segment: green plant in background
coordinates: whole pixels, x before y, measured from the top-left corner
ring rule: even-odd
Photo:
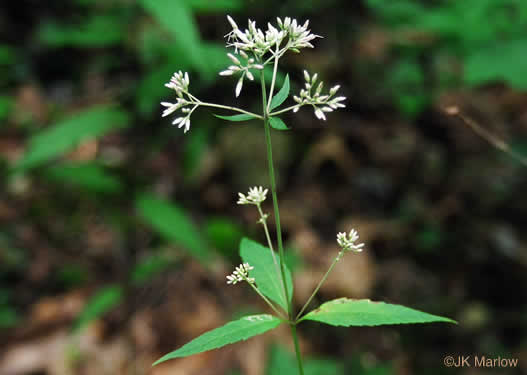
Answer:
[[[527,59],[527,2],[520,0],[466,0],[462,1],[448,0],[426,2],[419,0],[404,0],[395,2],[390,0],[367,0],[366,3],[381,24],[389,30],[388,55],[392,61],[382,60],[378,68],[395,103],[402,112],[408,115],[414,115],[420,112],[438,92],[444,89],[461,85],[476,86],[495,81],[503,81],[512,87],[522,90],[527,89],[527,79],[523,68]]]
[[[229,110],[238,114],[227,116],[217,116],[223,119],[237,122],[257,119],[262,121],[265,133],[270,184],[274,212],[278,253],[276,254],[267,224],[268,216],[261,207],[269,191],[261,187],[252,187],[247,194],[239,193],[238,205],[255,205],[260,217],[259,222],[264,229],[268,247],[246,238],[242,239],[240,246],[240,255],[243,261],[227,279],[227,283],[232,285],[245,282],[261,297],[274,313],[251,315],[232,321],[221,327],[205,333],[177,350],[162,357],[155,364],[174,358],[183,357],[214,349],[264,333],[283,324],[288,324],[293,339],[299,374],[304,374],[304,365],[300,352],[297,331],[299,323],[310,320],[336,326],[372,326],[392,324],[443,322],[453,322],[452,320],[397,305],[345,298],[340,298],[324,303],[316,309],[304,314],[317,292],[339,260],[348,252],[360,253],[365,245],[357,242],[359,238],[357,231],[353,229],[348,233],[337,233],[337,240],[340,250],[326,273],[298,313],[294,311],[292,302],[293,290],[292,275],[285,263],[271,141],[271,129],[286,130],[288,126],[277,116],[290,111],[297,112],[301,107],[310,106],[319,120],[326,120],[326,114],[343,107],[344,96],[336,96],[340,86],[332,87],[328,92],[324,92],[324,83],[318,80],[318,75],[304,71],[305,87],[293,98],[296,104],[282,109],[278,109],[289,96],[290,87],[288,76],[279,92],[274,93],[279,60],[288,51],[299,53],[302,48],[313,48],[312,41],[320,36],[312,34],[308,28],[309,22],[302,24],[291,18],[279,19],[276,27],[270,24],[265,32],[258,28],[255,22],[249,20],[248,29],[244,31],[240,30],[232,17],[227,17],[233,29],[227,35],[228,40],[227,47],[234,47],[234,53],[227,54],[233,65],[221,72],[222,76],[238,75],[235,91],[237,98],[241,93],[245,80],[255,81],[255,74],[259,74],[262,96],[262,114],[257,114],[235,107],[221,105],[202,101],[189,92],[190,81],[188,73],[176,72],[166,86],[177,93],[176,103],[166,102],[160,103],[165,107],[163,118],[179,111],[180,115],[172,122],[187,133],[190,129],[190,119],[196,108],[207,107]],[[268,94],[263,70],[268,65],[272,66],[273,73]]]

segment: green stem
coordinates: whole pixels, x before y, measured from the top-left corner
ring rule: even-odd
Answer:
[[[296,324],[290,324],[292,334],[295,348],[295,350],[297,361],[299,371],[299,375],[304,375],[303,364],[300,350],[298,338],[296,330]]]
[[[332,270],[336,264],[340,259],[342,256],[342,252],[340,252],[338,256],[334,259],[331,265],[309,298],[295,318],[295,321],[298,321],[298,319],[308,306],[319,290],[320,288],[326,280]]]
[[[258,288],[245,277],[242,276],[244,279],[267,304],[270,308],[278,314],[278,316],[284,319],[284,318],[281,312],[274,306],[272,302],[263,295]]]
[[[268,114],[270,109],[271,102],[273,97],[275,83],[276,79],[277,69],[279,57],[280,56],[276,55],[275,58],[273,70],[273,74],[271,84],[269,95],[269,97],[265,112]],[[279,47],[277,44],[277,49],[276,53],[278,53],[278,49]]]
[[[264,123],[265,137],[267,149],[268,168],[270,181],[275,219],[276,232],[279,252],[281,276],[288,309],[288,314],[291,320],[293,316],[292,308],[289,297],[285,274],[285,266],[283,245],[281,227],[276,187],[276,182],[273,161],[270,128],[268,113],[267,108],[266,89],[263,70],[260,74],[262,92],[262,96],[264,116]]]
[[[270,113],[269,116],[275,116],[279,114],[280,114],[293,110],[298,107],[300,107],[304,104],[297,104],[292,106],[291,106],[284,109],[273,112]]]
[[[196,102],[192,102],[200,106],[217,108],[222,109],[238,112],[245,114],[250,115],[258,119],[263,119],[265,118],[260,115],[235,107],[222,105],[211,103],[198,101]]]

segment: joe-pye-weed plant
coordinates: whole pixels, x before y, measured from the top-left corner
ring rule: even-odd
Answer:
[[[340,249],[329,268],[303,306],[296,312],[292,304],[293,286],[291,273],[285,263],[271,141],[271,129],[282,130],[288,129],[279,116],[289,111],[296,112],[304,107],[311,107],[317,119],[324,121],[329,113],[344,107],[345,97],[338,95],[339,85],[325,90],[323,82],[319,80],[318,74],[304,71],[305,86],[298,94],[293,96],[294,104],[281,108],[291,92],[288,75],[280,90],[275,94],[278,65],[281,57],[289,51],[299,53],[302,48],[313,48],[312,42],[319,37],[308,30],[309,20],[302,24],[291,18],[277,19],[277,26],[269,24],[265,32],[258,28],[255,22],[249,20],[247,29],[242,31],[232,18],[227,16],[232,29],[226,36],[228,48],[233,48],[233,52],[227,54],[233,64],[219,74],[223,76],[236,76],[235,96],[240,96],[245,81],[260,81],[262,106],[262,113],[255,113],[239,108],[202,101],[189,92],[190,81],[188,73],[176,72],[166,86],[177,93],[176,103],[163,102],[164,110],[163,117],[179,112],[173,123],[186,132],[190,130],[190,119],[195,110],[201,107],[210,107],[235,112],[235,115],[218,117],[230,121],[261,120],[265,134],[270,190],[273,204],[277,249],[276,253],[267,222],[270,216],[262,210],[262,203],[267,197],[269,189],[258,187],[250,188],[247,194],[239,193],[238,204],[254,206],[260,217],[258,221],[262,226],[267,240],[267,247],[246,238],[241,241],[240,248],[241,263],[227,279],[227,284],[247,283],[267,304],[272,312],[247,316],[205,333],[178,349],[162,357],[155,364],[171,359],[188,356],[217,348],[262,334],[283,324],[289,326],[295,349],[299,374],[304,374],[302,358],[297,333],[297,326],[303,321],[315,321],[335,326],[372,326],[396,324],[443,322],[454,322],[449,319],[397,305],[363,299],[338,298],[324,303],[317,308],[307,312],[313,299],[339,260],[348,253],[360,253],[364,248],[355,229],[351,229],[349,233],[338,233],[336,239]],[[264,75],[264,68],[272,65],[272,78],[268,89]]]

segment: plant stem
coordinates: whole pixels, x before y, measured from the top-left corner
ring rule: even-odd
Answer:
[[[309,298],[295,318],[295,321],[298,321],[298,319],[308,306],[323,284],[336,264],[340,259],[342,255],[342,253],[338,253],[340,254],[335,258],[327,271]]]
[[[294,324],[290,324],[291,331],[294,343],[298,367],[299,371],[299,375],[304,375],[304,373],[302,359],[299,344],[298,338],[296,330],[296,324],[292,323]]]
[[[269,116],[275,116],[282,113],[292,110],[298,107],[300,107],[304,104],[298,104],[291,106],[281,110],[273,112],[270,113]]]
[[[235,107],[228,106],[211,103],[198,101],[199,102],[194,102],[197,104],[201,106],[212,107],[216,108],[229,110],[253,116],[258,119],[264,120],[263,119],[265,118],[262,116],[254,113]]]
[[[267,149],[268,168],[274,209],[276,232],[279,252],[281,277],[287,304],[289,317],[291,320],[293,316],[292,307],[289,298],[288,290],[285,275],[285,266],[283,245],[280,219],[276,187],[276,182],[273,161],[270,128],[268,117],[265,80],[263,71],[261,71],[260,75],[262,91],[262,96],[264,116],[264,123],[265,137]]]
[[[278,267],[278,264],[275,256],[272,242],[270,236],[267,224],[266,218],[261,208],[260,204],[257,205],[257,208],[260,215],[260,221],[263,226],[266,237],[273,260],[274,264]]]
[[[271,301],[264,296],[259,290],[257,287],[255,287],[253,283],[249,282],[249,280],[245,277],[243,277],[244,279],[263,300],[268,304],[270,308],[278,314],[282,319],[284,318],[281,312],[273,305]]]
[[[269,113],[271,102],[273,97],[273,93],[276,79],[277,69],[279,57],[277,54],[278,52],[278,44],[274,62],[273,73],[271,85],[270,89],[268,102],[266,108],[265,113]]]

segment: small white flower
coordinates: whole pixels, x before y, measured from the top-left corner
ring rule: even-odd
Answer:
[[[239,97],[240,94],[243,86],[243,82],[244,76],[242,75],[238,81],[238,82],[236,86],[235,93],[236,97]]]
[[[265,201],[267,193],[268,193],[268,189],[264,189],[260,186],[261,187],[254,187],[249,189],[249,191],[247,195],[241,194],[243,193],[238,193],[239,197],[237,204],[250,204],[259,205],[263,202]]]
[[[321,109],[315,107],[315,115],[318,119],[323,120],[325,121],[326,119],[325,115]]]
[[[242,263],[244,264],[241,264],[237,267],[235,269],[231,275],[226,276],[227,280],[227,284],[231,284],[234,285],[245,280],[251,284],[255,282],[255,278],[250,278],[248,273],[247,272],[255,268],[246,263]]]
[[[240,65],[241,63],[233,54],[229,53],[227,55],[232,62],[237,65]]]
[[[359,238],[358,232],[354,229],[350,229],[352,230],[347,235],[344,231],[337,234],[337,241],[339,245],[343,251],[347,251],[362,252],[364,245],[364,243],[356,244],[355,243]]]

